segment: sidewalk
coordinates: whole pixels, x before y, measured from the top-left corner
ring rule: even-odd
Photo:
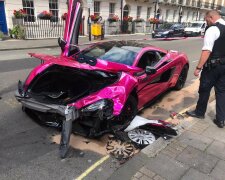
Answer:
[[[12,39],[1,41],[0,42],[0,51],[15,50],[31,49],[42,48],[51,48],[58,47],[58,42],[57,38],[53,38],[55,39],[46,39],[28,40],[22,40]],[[149,39],[150,37],[150,35],[140,34],[121,34],[119,35],[109,35],[104,38],[104,40],[93,40],[89,41],[89,38],[85,36],[83,36],[79,37],[79,45],[87,45],[91,43],[106,41],[111,40],[121,40],[121,36],[123,40],[138,40]]]
[[[184,119],[179,127],[181,134],[175,138],[169,141],[166,141],[162,139],[158,139],[153,145],[145,147],[141,152],[126,163],[119,169],[115,172],[112,175],[109,179],[116,180],[124,179],[141,180],[161,180],[165,179],[172,180],[206,180],[210,179],[225,180],[225,128],[221,129],[213,124],[212,120],[215,116],[215,99],[208,106],[206,117],[205,119],[199,119],[188,117]]]

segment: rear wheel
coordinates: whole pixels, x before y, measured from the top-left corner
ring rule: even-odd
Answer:
[[[184,86],[187,78],[188,70],[189,69],[188,65],[185,65],[182,70],[179,76],[176,84],[174,88],[176,90],[181,90]]]

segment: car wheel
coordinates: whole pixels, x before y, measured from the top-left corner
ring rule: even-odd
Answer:
[[[135,97],[131,95],[127,100],[120,115],[119,114],[119,119],[123,124],[127,124],[128,125],[133,119],[136,115],[138,111],[137,108],[137,101]]]
[[[174,88],[176,90],[181,90],[184,86],[187,78],[188,70],[189,69],[188,65],[185,65],[182,70],[179,76],[176,84]]]

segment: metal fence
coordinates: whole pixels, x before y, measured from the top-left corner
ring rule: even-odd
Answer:
[[[121,21],[115,22],[110,22],[106,21],[104,24],[105,32],[105,34],[113,35],[114,34],[118,34],[125,33],[123,34],[140,33],[150,33],[152,32],[153,24],[151,24],[148,22],[126,22],[128,21],[122,22]]]
[[[51,38],[55,38],[62,37],[64,33],[64,29],[66,21],[62,19],[47,20],[43,19],[37,19],[33,22],[26,22],[22,19],[14,19],[13,21],[13,25],[19,25],[23,27],[25,34],[25,39],[36,39]],[[83,20],[80,27],[80,35],[84,35],[84,20]]]

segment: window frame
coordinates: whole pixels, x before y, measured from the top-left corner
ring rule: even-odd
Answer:
[[[25,17],[24,18],[24,22],[35,22],[36,20],[35,13],[34,0],[22,0],[23,11],[24,9],[25,11],[28,15]],[[29,4],[30,6],[27,5]],[[32,5],[34,6],[31,6]]]
[[[94,1],[94,14],[96,15],[100,15],[100,3],[101,5],[100,1]]]
[[[136,13],[137,16],[135,17],[140,18],[141,16],[141,12],[142,6],[137,6],[137,15]]]
[[[148,20],[151,16],[152,7],[147,7],[147,18]]]
[[[115,15],[115,11],[116,3],[109,2],[109,16],[111,16]]]
[[[49,12],[52,13],[53,17],[57,19],[59,18],[59,1],[57,0],[49,0],[48,3],[49,1]],[[55,3],[57,7],[57,9],[51,8],[51,5],[50,4],[54,4]],[[57,15],[55,16],[53,12],[56,12]]]

